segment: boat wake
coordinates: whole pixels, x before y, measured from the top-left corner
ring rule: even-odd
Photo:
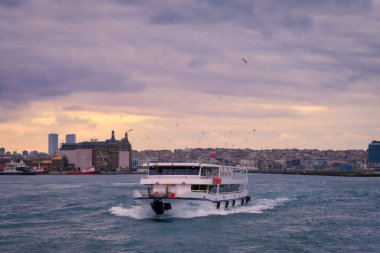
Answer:
[[[261,199],[255,200],[251,203],[245,206],[232,208],[228,209],[200,209],[196,211],[192,210],[182,210],[178,213],[174,212],[169,215],[164,214],[162,218],[188,218],[203,217],[213,215],[219,215],[242,214],[254,214],[263,213],[264,211],[273,209],[284,204],[290,200],[287,198],[278,198],[274,199]],[[131,206],[129,207],[117,206],[109,209],[112,215],[127,217],[135,219],[145,219],[154,218],[152,211],[141,206]]]
[[[84,184],[48,184],[46,185],[45,186],[45,187],[50,189],[57,190],[63,190],[76,188],[80,188],[86,185]]]

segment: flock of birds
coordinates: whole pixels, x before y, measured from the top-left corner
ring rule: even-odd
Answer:
[[[201,131],[200,134],[200,138],[198,139],[198,143],[199,143],[204,140],[204,139],[207,134],[205,131]],[[244,142],[247,142],[249,138],[250,137],[253,136],[256,130],[257,129],[254,129],[249,132],[249,137],[247,137],[244,140]],[[228,130],[228,133],[231,137],[232,133],[232,130]],[[227,149],[228,145],[228,142],[225,142],[225,146]],[[166,138],[167,142],[171,142],[171,139],[167,139]],[[176,123],[175,126],[178,127],[179,127],[179,123]],[[150,137],[146,137],[146,140],[150,140]],[[236,146],[232,144],[231,147],[235,147]],[[216,133],[217,131],[213,130],[215,131],[211,131]],[[229,137],[228,135],[227,139]]]
[[[204,140],[205,136],[206,136],[206,132],[205,131],[201,131],[200,134],[200,138],[198,139],[198,143],[199,143]],[[250,131],[249,136],[245,138],[244,137],[244,142],[247,142],[251,136],[255,133],[256,129],[252,129],[254,130]],[[245,58],[241,58],[241,60],[246,66],[248,63],[248,62]],[[227,139],[232,135],[232,130],[229,130],[229,136],[226,136],[226,140]],[[179,123],[175,123],[175,125],[178,129],[179,126]],[[228,146],[228,142],[225,142],[225,146],[227,147]],[[220,100],[223,98],[220,96],[217,98]],[[146,137],[146,140],[150,140],[150,137]],[[131,129],[126,132],[129,132],[133,130],[134,129]],[[171,140],[169,139],[166,140],[169,142],[171,142]],[[331,110],[331,107],[328,107],[328,110]],[[124,117],[124,115],[120,115],[120,117]],[[230,145],[233,147],[236,145]],[[332,128],[334,128],[333,126]],[[214,132],[216,132],[215,130]]]
[[[247,66],[248,62],[246,59],[242,58],[241,61],[246,64]],[[201,136],[205,136],[207,134],[203,131],[200,132]],[[257,129],[253,129],[250,133],[250,135],[253,135],[256,130]],[[203,139],[204,138],[199,138],[198,142],[201,142]],[[179,127],[179,123],[175,123],[176,127]],[[232,130],[229,130],[229,134],[231,135],[232,134]],[[227,147],[228,146],[228,142],[225,142],[225,146]],[[150,137],[146,137],[146,140],[150,140]],[[249,138],[245,138],[244,141],[246,142],[248,139]],[[120,116],[121,118],[125,116],[121,114]],[[131,129],[126,132],[129,132],[133,130],[134,129]],[[169,139],[166,140],[169,142],[171,142],[171,140]],[[219,100],[221,100],[221,98],[219,95]],[[233,144],[232,146],[234,146]]]

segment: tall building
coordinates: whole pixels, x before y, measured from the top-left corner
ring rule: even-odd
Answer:
[[[1,147],[3,148],[0,148],[0,155],[5,155],[5,148]]]
[[[107,170],[114,170],[119,169],[124,170],[132,168],[132,148],[128,138],[128,132],[125,133],[125,137],[120,140],[116,140],[114,131],[112,131],[111,138],[104,141],[98,141],[94,140],[87,142],[83,142],[72,144],[65,143],[61,147],[57,154],[64,156],[68,159],[69,164],[73,164],[77,168],[88,168],[92,166],[98,169],[106,171]]]
[[[66,142],[64,143],[69,144],[75,144],[76,142],[76,134],[67,134],[66,137]]]
[[[51,155],[55,154],[58,149],[58,134],[54,133],[50,133],[48,136],[48,154]]]
[[[368,163],[375,164],[380,164],[380,141],[373,141],[369,144],[368,149]]]

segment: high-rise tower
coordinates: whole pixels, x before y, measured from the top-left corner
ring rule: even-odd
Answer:
[[[76,134],[67,134],[66,137],[66,142],[64,143],[69,144],[75,144],[76,142]]]
[[[373,141],[369,144],[368,149],[368,163],[375,164],[380,164],[380,141]]]
[[[58,134],[54,133],[50,133],[48,136],[48,151],[49,155],[51,155],[55,154],[58,149]]]

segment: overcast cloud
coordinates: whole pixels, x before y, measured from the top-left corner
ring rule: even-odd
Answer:
[[[126,114],[165,117],[173,125],[175,115],[179,116],[215,118],[225,117],[226,123],[235,118],[242,122],[246,119],[287,119],[297,134],[306,126],[301,122],[310,122],[310,117],[319,120],[331,120],[330,125],[336,125],[338,121],[350,124],[349,120],[358,117],[357,108],[368,132],[354,139],[340,140],[342,145],[362,147],[372,139],[380,136],[376,125],[379,121],[380,95],[380,34],[378,26],[380,22],[380,2],[373,0],[326,0],[312,1],[302,0],[230,1],[226,0],[170,1],[101,0],[77,1],[2,0],[0,6],[0,123],[5,128],[17,123],[17,115],[23,115],[38,102],[49,104],[52,108],[39,108],[40,112],[56,119],[45,131],[53,131],[59,121],[67,127],[71,124],[82,122],[84,128],[91,122],[99,127],[96,131],[109,132],[92,119],[58,114],[67,112],[94,111],[119,115],[122,107]],[[331,117],[321,114],[308,116],[300,106],[305,106],[312,112],[328,112],[335,109],[340,111]],[[281,129],[273,129],[272,136],[284,136]],[[0,146],[10,140],[0,136]],[[243,64],[242,58],[247,59],[248,65]],[[184,138],[182,146],[189,146]],[[348,128],[341,131],[356,132]],[[251,145],[266,146],[258,142]],[[204,123],[204,128],[213,127]],[[136,142],[143,140],[136,137]],[[148,135],[146,131],[141,137]]]

